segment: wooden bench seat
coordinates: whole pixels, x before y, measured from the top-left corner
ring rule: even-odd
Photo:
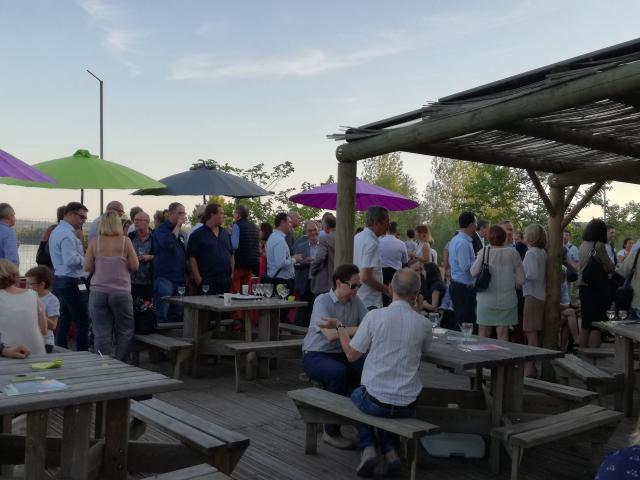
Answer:
[[[415,418],[386,418],[369,415],[359,410],[352,402],[350,398],[339,395],[317,388],[307,388],[298,390],[289,391],[288,395],[294,402],[306,426],[306,433],[305,454],[317,454],[317,439],[318,431],[322,424],[328,423],[339,424],[351,424],[359,422],[396,434],[408,442],[407,459],[411,469],[411,479],[415,480],[416,476],[418,443],[419,439],[425,435],[439,433],[441,427]]]
[[[173,378],[179,379],[180,375],[182,363],[189,358],[194,344],[190,340],[166,336],[156,333],[151,334],[135,334],[133,338],[134,342],[132,350],[135,365],[139,365],[139,351],[146,348],[151,347],[167,352],[172,358],[174,367]]]
[[[156,331],[176,330],[184,328],[184,322],[163,322],[161,323],[157,323],[156,327]],[[234,320],[232,319],[223,319],[219,321],[213,320],[212,319],[210,323],[212,327],[218,324],[222,326],[229,326],[233,324]]]
[[[506,426],[492,429],[491,436],[503,441],[512,458],[511,480],[518,480],[518,469],[525,449],[545,444],[562,439],[570,438],[580,440],[585,440],[591,443],[590,455],[592,460],[592,467],[597,468],[603,458],[603,448],[617,425],[623,417],[622,413],[606,409],[596,405],[589,405],[572,410],[527,422],[510,424]]]
[[[230,477],[211,466],[206,464],[202,464],[191,467],[189,467],[171,472],[169,472],[151,477],[146,477],[147,479],[164,480],[221,480],[232,479]]]
[[[241,434],[228,430],[204,419],[158,399],[154,398],[142,402],[132,401],[130,411],[132,416],[143,423],[152,425],[161,430],[172,435],[198,455],[200,462],[212,465],[225,474],[231,474],[237,463],[249,445],[249,439]]]
[[[289,334],[303,335],[303,336],[307,334],[308,330],[308,328],[306,327],[293,324],[285,323],[280,323],[279,325],[279,329],[284,332],[291,333]]]
[[[232,352],[235,358],[235,382],[236,392],[240,392],[240,382],[241,356],[250,353],[258,353],[273,352],[287,350],[301,350],[303,343],[303,338],[297,339],[265,341],[249,342],[240,342],[225,344],[225,348]]]

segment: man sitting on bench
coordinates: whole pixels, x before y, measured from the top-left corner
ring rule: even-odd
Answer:
[[[412,309],[420,290],[420,277],[418,273],[406,268],[396,272],[390,285],[394,300],[388,307],[371,311],[367,314],[354,337],[350,340],[346,327],[334,319],[326,319],[320,328],[336,328],[342,347],[349,361],[357,362],[367,353],[362,376],[362,386],[353,391],[351,398],[354,404],[366,414],[383,417],[411,417],[415,415],[416,400],[422,389],[418,372],[422,355],[428,348],[432,338],[432,327],[430,321]],[[401,473],[401,463],[398,455],[399,441],[396,435],[378,429],[377,439],[373,427],[358,423],[358,447],[363,450],[361,460],[357,468],[357,475],[371,477],[379,460],[377,446],[385,458],[387,476]]]
[[[349,337],[354,335],[361,321],[367,313],[366,307],[356,294],[360,283],[359,270],[357,266],[350,264],[337,266],[332,277],[333,289],[317,297],[314,303],[308,331],[303,343],[303,367],[306,374],[310,379],[319,382],[325,390],[345,396],[349,395],[352,390],[359,385],[364,362],[364,358],[352,363],[348,360],[340,345],[336,329],[319,328],[319,324],[323,318],[331,318],[345,326],[346,333]],[[353,442],[341,436],[340,425],[328,425],[324,425],[323,441],[332,446],[343,449],[354,448]]]

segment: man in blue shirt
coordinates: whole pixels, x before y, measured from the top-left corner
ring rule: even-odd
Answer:
[[[17,266],[19,265],[19,261],[17,237],[15,230],[12,228],[15,224],[16,220],[15,216],[15,212],[9,203],[0,203],[0,257],[13,263]]]
[[[176,305],[170,305],[162,301],[162,297],[176,295],[178,287],[185,285],[186,263],[186,256],[185,237],[181,230],[186,218],[185,208],[182,204],[175,202],[170,204],[168,210],[169,218],[155,229],[152,235],[154,255],[153,272],[153,280],[154,302],[156,310],[156,319],[158,323],[180,321],[180,307]]]
[[[296,263],[302,260],[302,255],[296,254],[292,256],[285,237],[291,228],[289,217],[287,213],[281,212],[274,217],[275,228],[267,241],[266,246],[267,276],[274,279],[275,283],[280,283],[285,284],[291,289],[293,286],[293,280],[295,275],[294,266]]]
[[[76,234],[76,230],[81,228],[87,219],[88,208],[78,202],[71,202],[65,208],[64,217],[52,232],[49,239],[49,247],[51,259],[55,274],[53,294],[60,300],[60,316],[56,330],[55,339],[56,345],[66,348],[68,347],[68,333],[72,322],[76,327],[76,351],[86,351],[88,347],[89,314],[88,316],[86,292],[79,289],[80,285],[84,284],[85,277],[84,266],[84,251],[82,243]]]
[[[462,323],[476,323],[476,295],[474,287],[474,280],[471,275],[470,269],[475,260],[475,255],[471,239],[476,232],[477,222],[474,212],[463,212],[459,217],[459,231],[450,241],[448,250],[451,269],[451,282],[449,291],[454,311],[454,319],[458,326]]]
[[[224,222],[224,210],[220,205],[213,203],[206,206],[204,214],[205,224],[191,235],[188,243],[187,254],[191,270],[196,286],[200,289],[200,293],[219,294],[231,291],[231,280],[233,268],[233,255],[230,236],[222,226]],[[209,289],[205,293],[202,289],[202,285],[208,285]]]

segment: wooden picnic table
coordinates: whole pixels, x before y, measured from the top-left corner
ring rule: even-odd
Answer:
[[[129,365],[112,358],[102,358],[89,352],[66,352],[46,355],[32,356],[25,360],[0,358],[0,392],[5,385],[13,382],[15,375],[25,374],[57,380],[69,386],[66,390],[10,396],[0,393],[0,418],[5,417],[0,424],[0,464],[25,463],[25,479],[34,480],[49,478],[44,470],[46,465],[60,465],[60,478],[75,480],[84,480],[101,475],[105,478],[123,480],[128,478],[129,422],[129,406],[131,398],[179,389],[183,383],[160,374]],[[62,439],[47,438],[48,417],[50,409],[64,408]],[[11,416],[26,413],[26,436],[10,434]],[[50,361],[57,358],[63,359],[64,365],[60,368],[36,371],[31,368],[32,363]],[[102,406],[96,409],[96,437],[102,438],[90,439],[93,404]]]
[[[481,387],[484,367],[491,370],[490,410],[490,420],[492,428],[502,425],[504,413],[520,413],[523,409],[524,387],[524,367],[526,362],[550,359],[564,356],[562,352],[471,335],[469,341],[459,341],[464,338],[460,332],[438,329],[438,334],[434,335],[434,339],[428,351],[423,354],[422,360],[463,375],[468,370],[476,370],[476,385]],[[492,471],[497,472],[499,465],[500,442],[491,440]],[[492,350],[466,350],[478,345],[493,345],[499,348]]]
[[[616,336],[616,347],[615,351],[616,359],[616,363],[622,367],[624,375],[624,398],[623,409],[626,417],[631,417],[633,412],[633,399],[635,383],[634,354],[634,342],[640,342],[640,323],[622,323],[614,321],[606,322],[594,322],[593,325],[600,329],[605,330]]]
[[[163,297],[163,301],[183,306],[184,330],[184,338],[193,338],[192,376],[198,377],[201,355],[214,355],[231,354],[224,346],[229,340],[211,339],[209,333],[209,312],[215,312],[214,320],[221,320],[223,313],[230,313],[240,311],[244,312],[244,341],[253,342],[253,328],[251,320],[251,312],[259,311],[257,337],[258,341],[278,340],[279,336],[280,311],[286,309],[307,307],[308,303],[303,301],[288,301],[275,298],[265,298],[254,300],[232,300],[231,305],[225,305],[223,298],[215,295],[207,296]],[[269,359],[261,359],[258,364],[258,374],[262,377],[268,377]],[[246,367],[247,378],[253,378],[252,359],[248,357]]]

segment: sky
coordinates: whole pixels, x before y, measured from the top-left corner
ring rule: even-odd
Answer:
[[[637,37],[640,2],[629,0],[606,2],[594,0],[482,1],[442,1],[428,0],[393,2],[377,0],[332,1],[232,1],[0,0],[0,148],[31,164],[73,154],[80,147],[99,153],[99,83],[85,71],[89,69],[104,80],[104,157],[158,179],[185,170],[199,158],[213,158],[245,169],[261,162],[267,167],[289,160],[297,171],[277,187],[299,187],[303,181],[319,183],[336,172],[335,143],[324,137],[344,126],[355,126],[408,111],[449,94]],[[54,218],[56,206],[79,198],[79,192],[1,186],[1,200],[12,204],[20,218]],[[150,211],[167,207],[170,197],[132,197],[128,191],[105,191],[105,201],[120,199],[127,209],[137,204]],[[431,157],[402,154],[406,169],[422,192],[430,179]],[[624,204],[636,196],[637,186],[615,183],[608,198]],[[90,191],[84,196],[91,215],[99,213],[99,193]],[[199,201],[198,197],[180,197],[189,210]],[[582,220],[601,213],[596,207],[584,211]]]

